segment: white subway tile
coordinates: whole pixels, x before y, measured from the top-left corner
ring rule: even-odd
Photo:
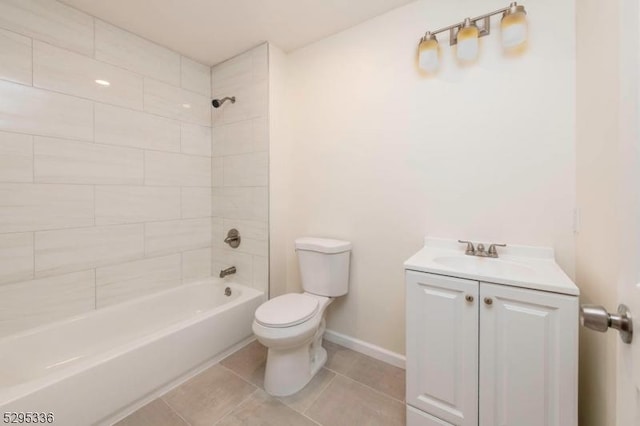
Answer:
[[[96,186],[95,212],[97,225],[133,223],[179,219],[181,214],[180,188],[170,187],[124,186],[109,186]]]
[[[19,232],[87,226],[93,225],[93,188],[89,186],[36,184],[23,183],[25,184],[0,184],[0,233],[13,232]]]
[[[267,186],[268,182],[269,172],[268,168],[269,162],[268,152],[260,152],[256,153],[252,153],[223,157],[224,186]]]
[[[34,270],[34,258],[33,233],[13,233],[9,234],[0,234],[0,284],[25,280],[33,278]]]
[[[143,104],[143,77],[131,72],[79,54],[38,41],[34,41],[33,52],[33,85],[39,87],[76,96],[125,107],[142,110]],[[102,85],[95,82],[102,80],[108,82],[109,86]]]
[[[134,71],[145,76],[149,76],[176,86],[180,86],[180,55],[172,51],[129,32],[116,27],[100,20],[96,19],[95,36],[95,55],[96,59]]]
[[[180,122],[150,114],[102,104],[95,104],[95,141],[99,143],[155,150],[175,152],[180,152]]]
[[[212,246],[216,246],[221,248],[225,246],[223,241],[226,237],[227,231],[229,230],[225,230],[223,226],[223,218],[217,217],[211,217],[212,231]]]
[[[213,135],[213,156],[224,156],[241,154],[254,152],[254,134],[252,121],[246,121],[235,123],[216,127],[212,129]]]
[[[144,180],[144,155],[143,151],[132,149],[93,144],[92,143],[40,137],[35,137],[34,144],[34,169],[36,182],[51,183],[111,184],[142,184]]]
[[[223,161],[223,157],[212,157],[212,187],[220,187],[224,186],[224,182],[223,178],[224,176]]]
[[[259,256],[268,256],[269,244],[269,232],[268,223],[265,221],[256,221],[232,219],[225,218],[223,221],[223,229],[226,231],[234,228],[238,230],[242,238],[241,244],[236,250],[241,252]]]
[[[231,249],[212,247],[212,275],[217,276],[221,270],[232,266],[236,266],[236,273],[226,278],[226,280],[251,286],[253,281],[253,273],[252,256],[248,254],[235,251],[231,251]]]
[[[269,261],[268,257],[258,256],[253,256],[252,261],[253,272],[253,276],[252,287],[267,294],[269,290]]]
[[[214,109],[212,113],[212,123],[216,126],[243,121],[254,118],[267,117],[268,113],[268,63],[267,46],[263,45],[214,67],[212,71],[212,94],[214,98],[226,96],[236,96],[236,104],[227,105],[223,108]]]
[[[250,52],[252,59],[253,82],[257,82],[267,80],[269,76],[269,63],[268,65],[269,58],[268,47],[268,43],[263,43],[263,44],[252,49]]]
[[[188,283],[199,279],[206,278],[211,276],[211,249],[209,248],[190,251],[186,251],[182,253],[182,274],[183,282]]]
[[[182,62],[181,69],[181,87],[201,94],[205,96],[209,97],[211,93],[211,84],[210,67],[192,60],[183,56],[181,58]]]
[[[226,91],[236,97],[236,102],[214,110],[212,114],[212,124],[216,126],[231,123],[268,116],[268,81],[266,80],[245,86],[241,86],[233,90]]]
[[[144,228],[142,224],[123,225],[36,232],[35,237],[35,268],[36,276],[45,276],[93,268],[138,259],[144,256]]]
[[[145,182],[147,185],[176,186],[198,186],[209,187],[211,184],[211,161],[209,157],[204,157],[170,153],[146,151],[145,156]]]
[[[253,136],[253,152],[269,151],[269,121],[267,116],[252,120]]]
[[[147,223],[145,225],[145,244],[147,256],[174,253],[189,250],[208,247],[211,241],[211,223],[210,218],[204,218],[200,219],[194,219]]]
[[[183,153],[206,156],[211,156],[211,149],[212,143],[211,132],[211,128],[192,124],[182,123],[181,126],[181,147]]]
[[[269,151],[269,138],[268,119],[265,117],[219,126],[212,129],[212,156],[225,156],[243,154],[255,152]]]
[[[1,0],[0,5],[0,27],[40,40],[87,55],[93,55],[94,25],[91,16],[57,1],[45,0]]]
[[[20,134],[0,132],[0,182],[33,182],[33,147],[32,136]]]
[[[181,258],[180,253],[162,257],[140,260],[116,265],[96,268],[96,299],[97,309],[154,293],[162,290],[181,285]]]
[[[145,92],[144,109],[148,112],[170,118],[197,124],[204,126],[211,126],[211,98],[186,90],[155,80],[149,78],[145,78]]]
[[[219,217],[249,220],[268,220],[268,189],[265,187],[214,187],[212,190],[212,216]]]
[[[0,130],[15,131],[15,132],[74,139],[93,140],[93,102],[86,100],[0,80]]]
[[[182,219],[190,218],[211,217],[211,188],[191,187],[183,187],[181,191],[182,201]]]
[[[244,53],[213,67],[211,72],[212,90],[213,98],[229,96],[233,96],[235,91],[240,88],[247,86],[253,83],[253,59],[250,53]]]
[[[22,282],[0,286],[0,337],[23,330],[75,315],[91,311],[95,308],[95,280],[93,271],[83,271],[70,274]]]
[[[0,79],[4,79],[24,84],[32,85],[32,40],[29,38],[16,33],[0,29]]]

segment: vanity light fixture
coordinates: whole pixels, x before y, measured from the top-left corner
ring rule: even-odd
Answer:
[[[527,39],[527,29],[526,12],[525,7],[514,2],[507,7],[473,18],[467,18],[461,22],[433,31],[427,31],[420,41],[418,49],[418,65],[421,70],[431,74],[437,71],[439,64],[439,48],[436,35],[443,32],[449,31],[449,42],[450,46],[456,45],[456,57],[461,63],[473,62],[477,57],[479,49],[479,38],[490,34],[490,17],[502,14],[501,27],[503,48],[508,52],[517,51],[523,47]]]
[[[466,18],[463,23],[462,27],[458,30],[457,37],[457,42],[456,57],[462,62],[472,62],[477,58],[479,47],[479,30],[475,23],[474,23],[468,18]]]
[[[98,79],[96,79],[95,82],[96,84],[107,87],[110,86],[110,82],[106,80]]]

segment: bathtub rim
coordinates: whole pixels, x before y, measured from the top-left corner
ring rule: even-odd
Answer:
[[[101,363],[110,361],[124,353],[134,350],[171,334],[208,319],[225,310],[229,309],[253,299],[264,297],[264,293],[247,285],[218,279],[214,277],[208,277],[138,298],[119,304],[80,314],[4,337],[0,341],[9,343],[23,337],[47,331],[49,329],[79,321],[97,314],[111,311],[155,298],[190,287],[201,285],[213,285],[224,284],[232,289],[237,289],[243,291],[239,296],[230,301],[201,312],[162,328],[130,342],[112,347],[105,351],[89,356],[75,364],[71,365],[37,378],[4,388],[0,387],[0,407],[11,403],[29,394],[40,390],[72,375],[81,373]]]

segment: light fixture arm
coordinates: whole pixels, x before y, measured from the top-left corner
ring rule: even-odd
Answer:
[[[482,37],[490,34],[490,18],[496,15],[508,13],[513,13],[517,11],[524,11],[524,7],[518,5],[515,1],[507,7],[472,18],[467,18],[463,21],[434,31],[429,31],[426,33],[435,36],[435,35],[446,31],[450,32],[449,44],[452,46],[457,44],[457,35],[461,28],[471,25],[478,27],[478,37]]]

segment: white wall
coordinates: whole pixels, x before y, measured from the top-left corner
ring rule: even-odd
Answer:
[[[577,200],[580,211],[580,230],[576,239],[576,280],[581,290],[581,303],[601,304],[614,311],[617,299],[618,252],[619,242],[618,214],[619,160],[618,155],[619,137],[619,33],[615,31],[602,31],[597,35],[593,33],[594,26],[613,29],[619,28],[620,7],[617,2],[603,2],[596,0],[585,0],[577,3]],[[616,345],[618,337],[616,333],[598,333],[581,327],[580,343],[580,426],[615,425],[616,411]]]
[[[482,39],[481,59],[475,66],[463,69],[452,64],[446,36],[440,38],[446,64],[437,78],[423,78],[414,68],[417,42],[424,31],[505,6],[503,1],[428,1],[415,2],[287,55],[287,103],[290,136],[272,140],[272,160],[283,167],[271,170],[272,181],[281,173],[294,177],[288,186],[271,187],[272,197],[288,197],[290,209],[272,212],[273,222],[286,223],[286,249],[272,255],[272,268],[286,267],[288,291],[299,290],[299,278],[292,241],[301,234],[347,239],[354,242],[350,293],[331,306],[328,328],[403,354],[404,350],[404,306],[403,261],[420,248],[424,235],[555,247],[558,260],[568,274],[574,275],[574,244],[572,218],[575,201],[575,48],[574,3],[543,0],[529,3],[530,49],[522,58],[506,58],[501,55],[498,20],[494,21],[494,34]],[[276,144],[291,144],[290,160],[278,160]]]
[[[209,67],[53,0],[0,0],[0,335],[152,293],[211,273],[211,120]],[[97,86],[95,79],[109,80],[110,87]]]

